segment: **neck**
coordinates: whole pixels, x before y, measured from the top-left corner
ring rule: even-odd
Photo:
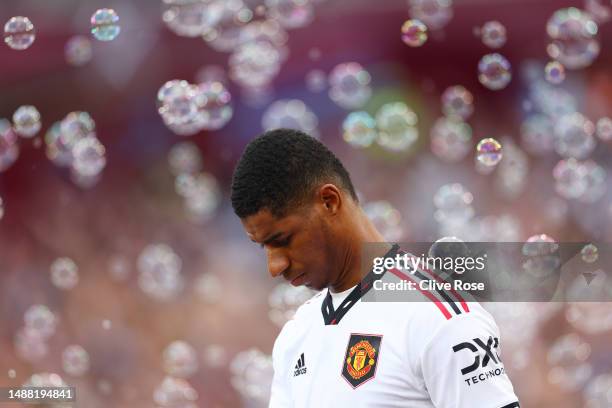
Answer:
[[[388,252],[390,245],[377,245],[370,250],[364,253],[364,243],[382,243],[386,242],[384,238],[361,209],[359,209],[359,216],[355,226],[354,234],[348,235],[354,237],[351,241],[347,242],[339,260],[340,268],[340,272],[335,282],[329,286],[330,291],[337,293],[344,291],[359,284],[363,277],[370,270],[362,271],[362,265],[371,265],[374,257],[381,256]]]

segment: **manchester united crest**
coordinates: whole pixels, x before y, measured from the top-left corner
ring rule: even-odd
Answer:
[[[360,334],[352,333],[349,339],[343,362],[342,376],[355,388],[366,382],[375,376],[382,337],[382,335],[378,335]]]

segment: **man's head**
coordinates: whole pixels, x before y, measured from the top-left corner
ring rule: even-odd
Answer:
[[[336,156],[319,141],[300,131],[288,129],[277,129],[266,132],[249,143],[238,163],[233,176],[231,197],[234,210],[241,220],[250,238],[264,247],[267,251],[269,272],[274,276],[282,275],[296,285],[305,284],[316,289],[321,289],[335,282],[342,259],[334,248],[341,245],[342,241],[350,240],[354,230],[351,222],[358,207],[358,200],[348,173]]]

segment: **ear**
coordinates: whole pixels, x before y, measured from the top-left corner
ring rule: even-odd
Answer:
[[[317,203],[321,205],[323,210],[329,214],[334,215],[338,212],[341,207],[343,203],[343,196],[341,191],[338,187],[333,184],[329,183],[324,185],[319,188],[317,196]]]

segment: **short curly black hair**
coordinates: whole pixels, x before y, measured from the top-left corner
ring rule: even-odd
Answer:
[[[348,192],[355,202],[359,202],[348,172],[338,158],[321,142],[305,133],[298,130],[280,128],[265,132],[250,142],[245,149],[234,171],[231,189],[232,206],[237,216],[244,219],[266,207],[275,217],[283,217],[291,210],[298,208],[312,194],[315,187],[325,183],[333,183]]]

